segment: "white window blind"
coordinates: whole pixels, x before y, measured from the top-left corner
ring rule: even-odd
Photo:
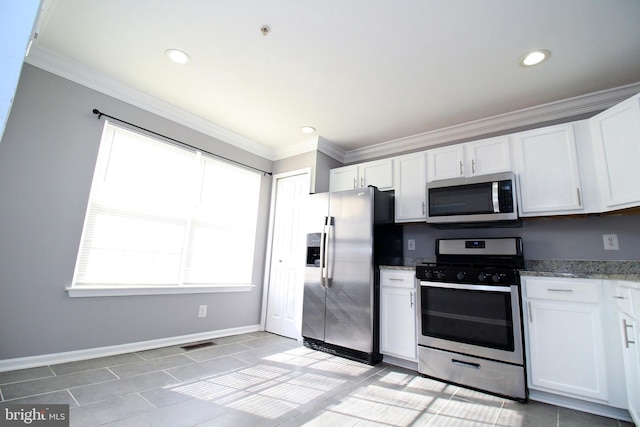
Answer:
[[[197,151],[184,149],[113,125],[107,121],[102,137],[72,288],[111,287],[173,287],[251,284],[260,184],[260,174],[224,162]]]

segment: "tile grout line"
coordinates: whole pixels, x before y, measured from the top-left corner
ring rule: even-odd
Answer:
[[[447,400],[447,402],[437,411],[432,415],[434,416],[430,418],[425,425],[425,427],[428,426],[433,425],[430,423],[435,420],[449,403],[450,403],[458,389],[452,393]]]
[[[497,413],[494,421],[492,425],[494,427],[496,427],[501,414],[505,404],[505,400],[502,400],[500,408]]]
[[[4,402],[4,398],[2,392],[2,387],[0,387],[0,402]]]
[[[79,403],[74,395],[71,390],[72,389],[66,389],[66,390],[69,394],[77,406],[77,407],[81,407],[80,403]]]
[[[116,374],[116,373],[111,370],[111,367],[105,367],[106,370],[116,377],[117,380],[123,379],[121,377]],[[119,366],[123,366],[121,365],[116,365]],[[91,385],[93,385],[92,383]]]
[[[173,375],[165,369],[157,372],[162,372],[174,379],[179,383],[181,384],[185,381],[183,381]]]
[[[138,393],[134,393],[137,395],[150,405],[152,407],[157,410],[159,408],[142,395],[140,392],[136,392]]]

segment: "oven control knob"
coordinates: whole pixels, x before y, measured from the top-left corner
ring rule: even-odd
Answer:
[[[431,271],[425,271],[424,276],[427,279],[431,279],[433,274],[432,273]]]
[[[443,272],[438,272],[437,274],[437,278],[439,279],[443,279],[445,277],[445,273]]]
[[[463,272],[459,272],[456,277],[459,281],[463,280],[465,276]]]
[[[484,273],[480,273],[478,276],[478,280],[481,282],[484,282],[486,278],[486,275]]]
[[[500,276],[498,274],[494,274],[492,277],[492,279],[494,283],[498,283],[500,280]]]

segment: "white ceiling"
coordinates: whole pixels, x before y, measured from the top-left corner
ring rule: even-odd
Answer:
[[[32,54],[53,57],[69,71],[73,67],[133,89],[272,151],[307,143],[318,136],[348,152],[357,149],[568,98],[640,82],[640,0],[632,0],[262,0],[120,0],[98,1],[76,0],[46,0]],[[539,66],[525,69],[518,65],[519,57],[536,47],[551,50],[551,59]],[[163,55],[167,48],[181,48],[193,58],[186,66],[172,63]],[[305,125],[315,126],[317,134],[309,136],[299,130]],[[259,28],[267,24],[272,31],[264,37]]]

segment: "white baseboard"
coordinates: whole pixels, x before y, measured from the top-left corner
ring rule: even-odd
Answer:
[[[90,359],[134,352],[201,341],[246,333],[254,332],[262,330],[261,325],[251,325],[242,327],[171,337],[139,342],[87,349],[58,353],[0,360],[0,372],[10,371],[44,366]]]
[[[415,371],[419,370],[418,369],[418,361],[411,361],[396,357],[384,354],[383,357],[383,362],[392,365],[404,368]]]
[[[554,405],[589,413],[630,422],[632,422],[629,412],[625,409],[608,406],[606,405],[558,395],[550,393],[529,389],[529,399],[535,401]]]

